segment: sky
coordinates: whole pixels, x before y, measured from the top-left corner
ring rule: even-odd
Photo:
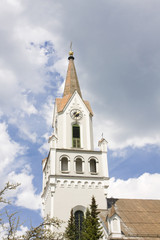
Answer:
[[[0,161],[0,183],[1,190],[7,181],[22,183],[19,187],[11,193],[7,193],[7,197],[11,198],[13,205],[9,207],[9,211],[18,211],[21,218],[24,223],[21,229],[22,233],[29,225],[31,221],[33,225],[39,224],[41,220],[42,167],[41,163],[48,153],[48,137],[54,132],[51,128],[55,98],[62,95],[68,63],[68,54],[71,40],[72,41],[77,73],[83,97],[90,102],[94,115],[93,119],[95,150],[103,132],[104,137],[108,142],[108,161],[110,181],[108,197],[160,199],[160,147],[160,30],[160,0],[90,0],[86,1],[70,0],[33,0],[0,0],[0,34],[1,38],[0,51],[0,150],[1,154]]]

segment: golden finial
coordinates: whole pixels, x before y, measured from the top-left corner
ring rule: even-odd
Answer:
[[[72,46],[72,42],[71,41],[70,46],[69,56],[73,56]]]

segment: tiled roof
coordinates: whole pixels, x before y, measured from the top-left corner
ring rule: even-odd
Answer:
[[[153,200],[131,199],[113,199],[113,198],[107,200],[109,205],[109,209],[105,211],[100,211],[100,216],[105,223],[107,228],[107,224],[106,217],[112,215],[111,212],[113,212],[113,207],[112,207],[114,204],[114,209],[115,211],[119,216],[121,220],[121,230],[127,239],[141,239],[141,237],[148,240],[151,239],[160,239],[160,200]]]
[[[71,95],[67,95],[62,98],[56,98],[57,110],[57,112],[59,112],[63,111],[64,108],[68,102],[72,95],[70,94]],[[93,113],[90,105],[88,101],[85,101],[82,99],[87,108],[93,117]]]
[[[59,112],[63,111],[64,108],[71,97],[73,95],[70,94],[66,96],[65,96],[62,98],[56,98],[57,110]]]

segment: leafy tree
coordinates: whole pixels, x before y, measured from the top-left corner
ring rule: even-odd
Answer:
[[[66,229],[65,234],[66,239],[71,240],[76,240],[76,229],[75,218],[73,212],[73,208],[71,211],[70,217],[68,221],[68,224]]]

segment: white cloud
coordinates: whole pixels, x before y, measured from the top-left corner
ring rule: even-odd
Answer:
[[[16,193],[15,205],[23,207],[34,210],[40,210],[41,208],[41,194],[36,194],[36,190],[33,185],[33,180],[34,176],[30,174],[30,171],[28,174],[28,166],[27,169],[27,174],[24,165],[24,169],[22,169],[21,173],[17,174],[15,172],[11,172],[8,176],[8,179],[10,179],[10,181],[20,183],[21,185],[17,188]]]
[[[48,142],[49,136],[47,133],[43,135],[44,142],[39,149],[39,151],[43,156],[45,152],[47,155],[49,151],[49,143]]]
[[[17,189],[10,192],[8,192],[6,196],[13,199],[16,205],[35,210],[41,209],[41,201],[40,194],[37,194],[35,189],[33,185],[33,180],[34,176],[31,174],[31,170],[30,165],[26,164],[24,160],[20,159],[23,155],[26,150],[26,148],[17,143],[11,139],[7,131],[7,125],[4,123],[0,123],[0,150],[1,154],[0,163],[1,166],[0,171],[0,177],[1,187],[4,186],[6,182],[16,183],[20,183],[21,184]],[[16,171],[20,171],[17,174]]]
[[[91,102],[93,110],[98,119],[95,119],[97,132],[98,141],[102,131],[109,143],[110,148],[114,149],[129,146],[134,146],[141,147],[147,144],[160,144],[159,127],[160,118],[159,109],[159,102],[160,90],[159,81],[160,73],[158,64],[160,59],[160,49],[159,45],[160,41],[159,26],[160,18],[158,10],[160,6],[159,1],[126,1],[114,2],[104,1],[100,4],[95,1],[85,3],[81,2],[76,3],[72,0],[69,4],[62,0],[61,2],[36,0],[34,2],[30,0],[18,1],[1,1],[1,8],[0,21],[5,23],[0,25],[1,41],[0,74],[3,76],[0,88],[1,90],[0,98],[1,104],[1,110],[4,114],[8,114],[16,120],[19,116],[27,114],[38,114],[38,110],[34,105],[25,95],[28,90],[35,94],[46,91],[45,86],[49,86],[46,74],[48,70],[56,71],[65,78],[67,61],[66,55],[69,49],[69,44],[72,39],[73,43],[73,49],[75,53],[76,63],[76,67],[81,86],[83,90],[83,95]],[[46,41],[52,41],[55,51],[55,60],[52,66],[47,69],[46,64],[48,59],[44,49],[39,46]],[[61,86],[56,78],[51,83],[58,89],[58,95],[62,93],[63,83]],[[18,112],[17,116],[13,116],[14,111]]]
[[[2,239],[6,239],[6,238],[8,234],[7,228],[8,229],[9,228],[9,224],[8,223],[4,223],[2,228],[2,225],[0,225],[0,238]],[[28,229],[29,228],[23,225],[21,225],[17,231],[16,235],[15,233],[16,237],[19,236],[21,236],[26,233],[26,232]]]
[[[6,123],[2,122],[4,123],[0,123],[0,153],[1,151],[0,163],[1,169],[0,167],[1,183],[4,183],[3,179],[4,175],[4,173],[7,174],[8,172],[8,168],[6,168],[10,165],[12,165],[17,156],[23,155],[25,148],[23,147],[19,144],[12,140],[11,139],[7,131],[7,127]]]
[[[160,174],[156,173],[154,174],[144,173],[144,174],[137,178],[129,178],[128,180],[124,180],[120,179],[115,180],[115,178],[111,178],[110,180],[110,184],[108,192],[108,197],[123,198],[127,198],[138,199],[136,198],[143,199],[160,199],[160,192],[156,190],[159,189],[160,178]]]
[[[49,96],[46,100],[46,101],[42,106],[40,111],[40,115],[45,119],[47,127],[50,128],[52,125],[53,117],[53,113],[54,105],[53,96]]]

